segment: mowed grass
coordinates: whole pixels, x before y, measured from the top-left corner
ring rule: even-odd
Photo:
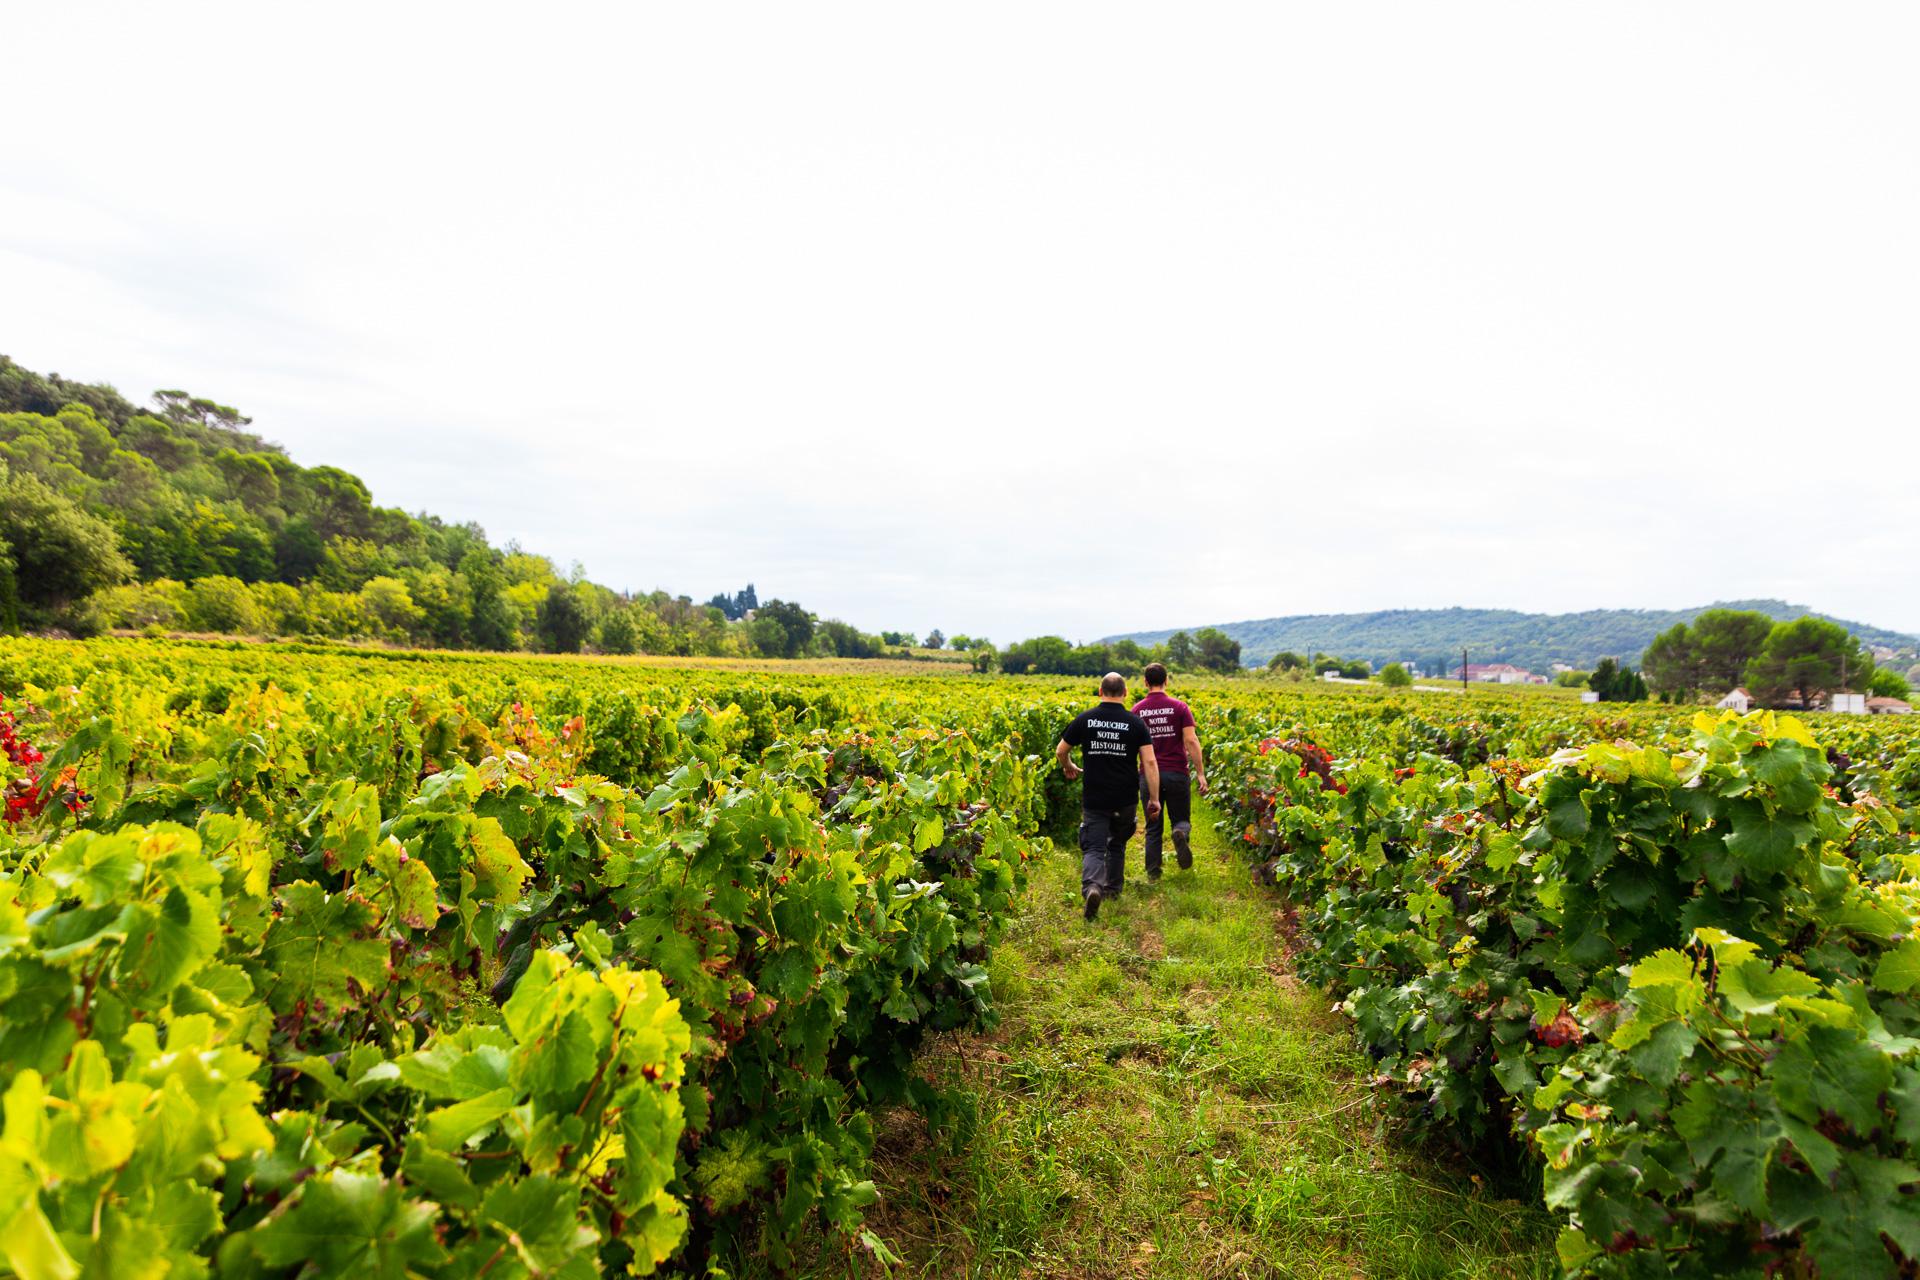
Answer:
[[[908,1111],[886,1118],[874,1174],[884,1199],[870,1213],[871,1228],[905,1259],[892,1274],[947,1277],[1525,1277],[1554,1275],[1551,1225],[1536,1206],[1497,1195],[1445,1153],[1424,1153],[1398,1137],[1384,1104],[1368,1091],[1350,1029],[1322,993],[1302,987],[1286,970],[1274,892],[1251,883],[1244,861],[1211,831],[1212,813],[1196,815],[1196,868],[1145,886],[1137,837],[1129,848],[1128,891],[1090,926],[1080,920],[1077,852],[1063,848],[1035,868],[1028,910],[996,953],[991,972],[1005,1021],[990,1037],[943,1037],[922,1059],[927,1075],[955,1091],[957,1116],[938,1134]],[[870,1258],[817,1258],[808,1275],[880,1274]]]

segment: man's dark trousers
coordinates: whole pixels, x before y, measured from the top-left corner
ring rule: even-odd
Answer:
[[[1079,836],[1082,853],[1082,896],[1097,888],[1105,899],[1117,897],[1123,888],[1124,849],[1136,826],[1136,808],[1131,803],[1124,808],[1115,810],[1083,808]]]
[[[1192,859],[1189,841],[1191,828],[1191,795],[1188,774],[1170,772],[1163,769],[1160,773],[1161,815],[1147,817],[1144,832],[1144,866],[1149,877],[1159,876],[1162,869],[1163,819],[1173,827],[1179,866],[1184,870],[1191,867]],[[1147,796],[1145,778],[1140,782],[1143,804]]]

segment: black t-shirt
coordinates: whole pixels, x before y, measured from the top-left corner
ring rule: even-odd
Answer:
[[[1061,734],[1062,742],[1082,748],[1083,804],[1091,810],[1114,810],[1131,807],[1138,802],[1138,753],[1152,743],[1151,733],[1142,718],[1121,704],[1102,702],[1075,717]]]

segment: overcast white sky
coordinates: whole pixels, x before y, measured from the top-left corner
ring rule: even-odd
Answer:
[[[0,349],[31,368],[113,383],[134,397],[175,385],[238,405],[299,460],[357,471],[381,503],[471,520],[612,585],[706,595],[746,583],[865,626],[1073,636],[1292,613],[1461,604],[1561,611],[1776,595],[1879,625],[1920,631],[1920,380],[1920,8],[1910,4],[1421,4],[1079,5],[15,5],[7,19],[8,162],[0,168]]]

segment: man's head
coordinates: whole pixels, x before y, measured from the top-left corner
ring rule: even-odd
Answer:
[[[1144,669],[1143,673],[1145,682],[1149,690],[1164,689],[1167,683],[1168,677],[1167,668],[1160,662],[1150,662]]]
[[[1124,699],[1126,692],[1126,683],[1123,676],[1116,672],[1108,672],[1101,680],[1099,686],[1099,693],[1102,698],[1107,700]]]

